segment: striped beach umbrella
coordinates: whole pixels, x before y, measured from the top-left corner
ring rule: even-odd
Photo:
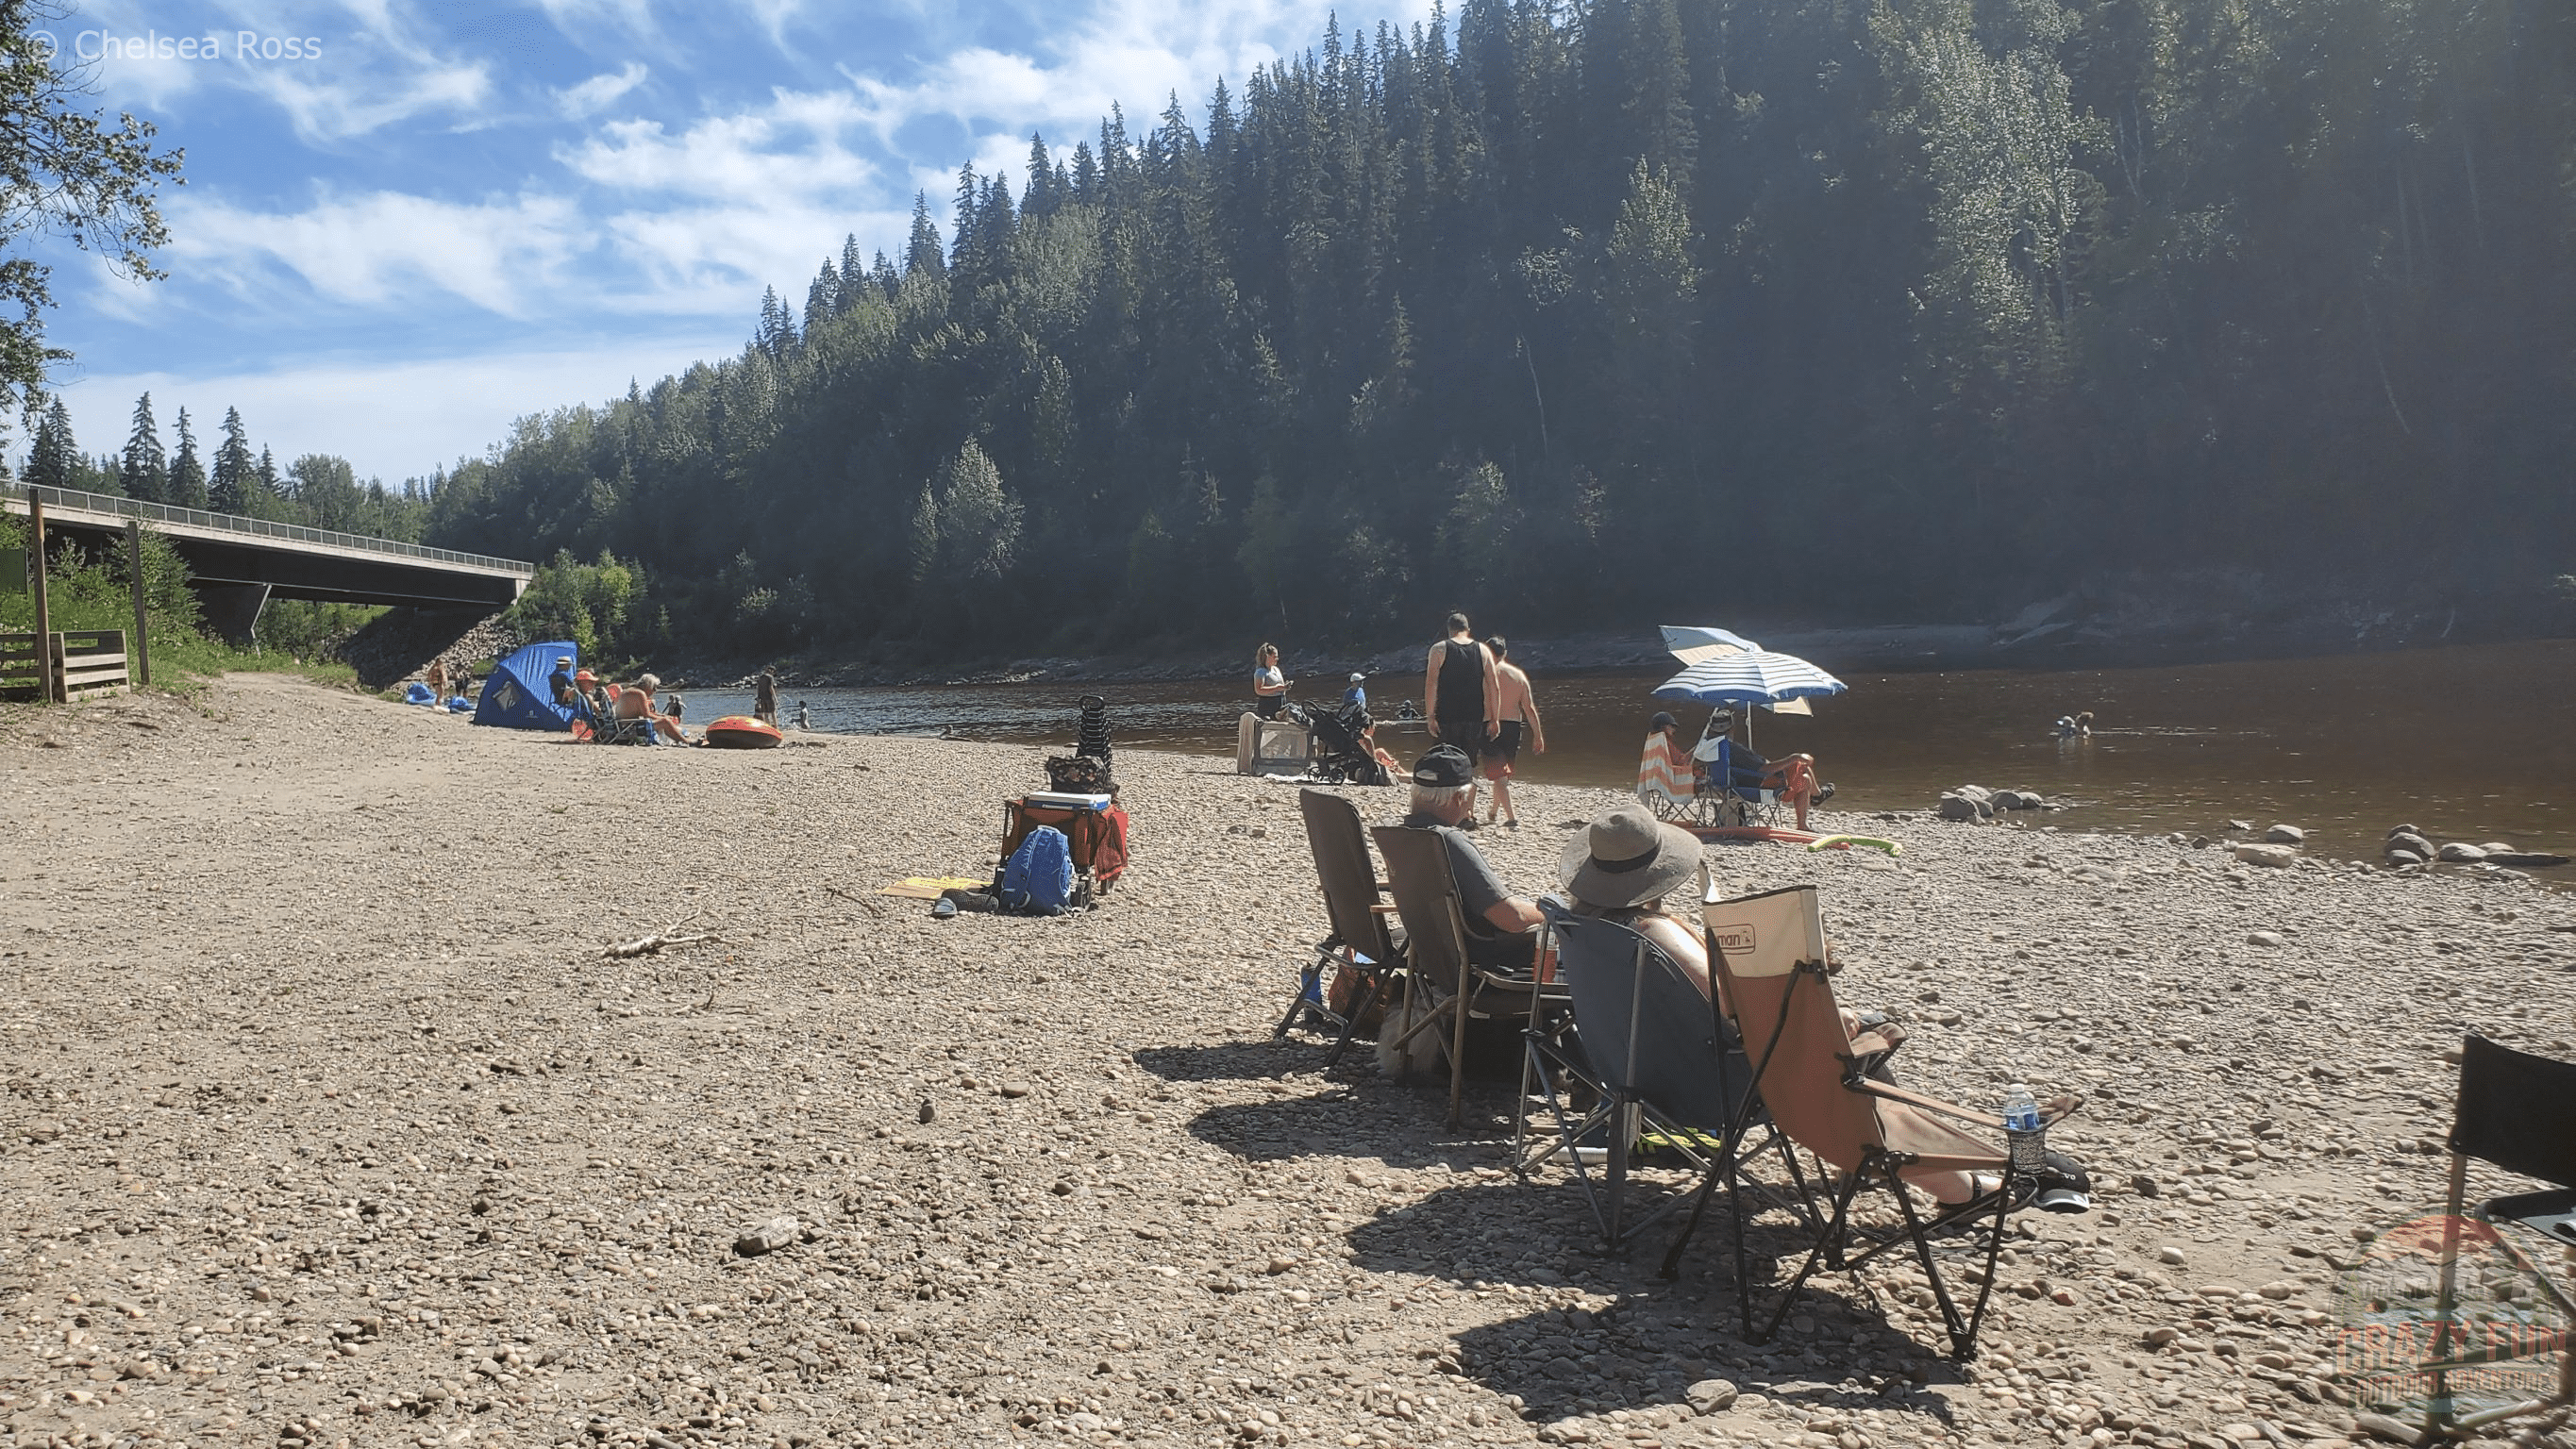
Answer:
[[[1765,650],[1718,655],[1691,665],[1655,689],[1654,698],[1708,704],[1776,705],[1788,701],[1843,693],[1848,686],[1811,663],[1794,655]]]

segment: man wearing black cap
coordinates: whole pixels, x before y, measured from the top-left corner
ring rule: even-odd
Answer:
[[[1456,747],[1443,743],[1424,754],[1413,769],[1411,811],[1401,822],[1404,827],[1437,831],[1447,847],[1463,910],[1469,961],[1477,965],[1500,969],[1528,968],[1535,962],[1536,930],[1543,918],[1533,901],[1512,895],[1459,826],[1474,810],[1475,766],[1468,756]]]

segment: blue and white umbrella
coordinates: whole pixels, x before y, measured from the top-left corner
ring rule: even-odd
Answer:
[[[1706,626],[1680,626],[1660,625],[1666,649],[1686,665],[1732,654],[1759,652],[1761,645],[1723,629]]]
[[[1777,712],[1808,713],[1804,700],[1843,693],[1847,685],[1798,656],[1758,649],[1702,659],[1663,683],[1653,693],[1655,698],[1712,705],[1762,705]],[[1750,744],[1750,718],[1748,714],[1746,735]]]
[[[1848,686],[1818,667],[1794,655],[1763,650],[1712,657],[1689,666],[1653,691],[1655,698],[1711,704],[1775,705],[1790,700],[1827,696],[1844,692]]]

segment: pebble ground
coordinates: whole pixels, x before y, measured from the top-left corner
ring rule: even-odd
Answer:
[[[1551,1442],[1635,1445],[2338,1444],[2357,1429],[2335,1370],[2335,1279],[2367,1233],[2438,1202],[2460,1034],[2576,1056],[2576,900],[2521,884],[2313,862],[2267,870],[2185,842],[1888,815],[1837,820],[1904,841],[1903,858],[1722,846],[1710,858],[1727,885],[1821,884],[1848,1004],[1882,1006],[1913,1030],[1897,1064],[1911,1085],[1985,1107],[2014,1079],[2091,1098],[2052,1141],[2092,1167],[2095,1212],[2018,1218],[1980,1359],[1946,1362],[1920,1279],[1899,1268],[1817,1278],[1773,1344],[1741,1342],[1717,1231],[1664,1283],[1659,1233],[1609,1256],[1562,1172],[1523,1185],[1506,1171],[1513,1077],[1488,1050],[1461,1134],[1443,1131],[1443,1089],[1383,1079],[1365,1052],[1328,1077],[1316,1041],[1269,1034],[1322,917],[1291,786],[1239,778],[1215,758],[1121,753],[1137,866],[1104,911],[1060,920],[954,919],[877,891],[898,876],[989,871],[1007,793],[1041,784],[1040,749],[903,738],[799,738],[774,753],[587,749],[265,677],[231,678],[198,707],[155,696],[0,716],[0,1343],[0,1443],[178,1445],[1269,1443],[1355,1446]],[[1614,797],[1530,786],[1520,829],[1479,836],[1508,881],[1546,889],[1568,829]],[[715,940],[622,960],[602,949],[668,927]],[[1786,1220],[1764,1219],[1755,1245],[1786,1256]],[[1390,789],[1359,792],[1372,820],[1401,808]]]

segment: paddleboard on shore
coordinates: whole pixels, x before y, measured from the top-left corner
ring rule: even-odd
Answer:
[[[1752,841],[1804,846],[1809,850],[1830,849],[1846,849],[1857,846],[1879,850],[1891,856],[1902,854],[1902,845],[1886,839],[1838,833],[1829,834],[1778,827],[1748,826],[1695,827],[1686,827],[1704,841]]]

